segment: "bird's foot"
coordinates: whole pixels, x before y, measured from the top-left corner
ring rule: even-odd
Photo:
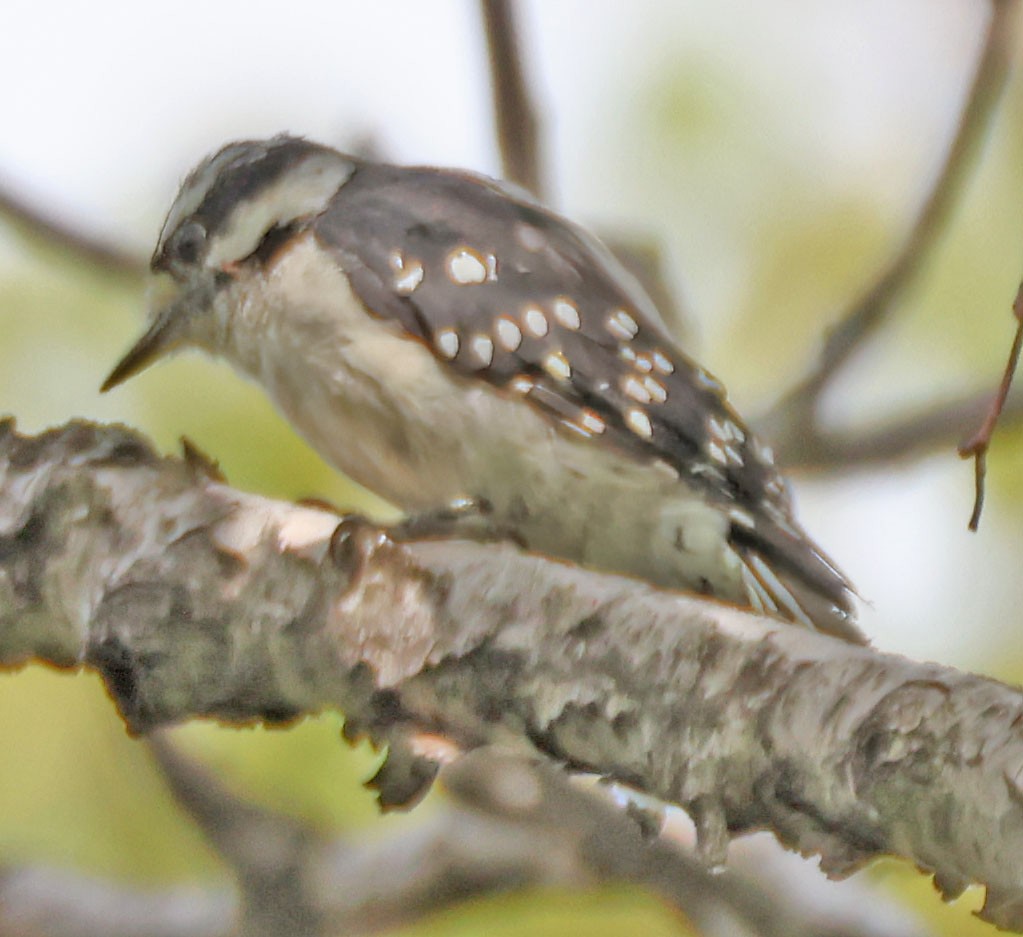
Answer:
[[[440,507],[417,512],[387,531],[394,541],[407,541],[421,539],[466,539],[478,542],[513,541],[525,548],[525,544],[514,529],[500,523],[494,517],[493,505],[486,498],[464,497]]]

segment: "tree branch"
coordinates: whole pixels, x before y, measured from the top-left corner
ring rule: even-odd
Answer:
[[[146,261],[137,255],[86,233],[50,215],[16,195],[12,188],[0,185],[0,219],[30,238],[39,240],[47,246],[56,248],[68,254],[76,260],[118,275],[140,279],[146,272]]]
[[[886,422],[859,429],[823,429],[790,439],[787,447],[778,451],[779,462],[788,468],[815,471],[850,472],[913,459],[940,449],[951,453],[958,441],[983,419],[991,405],[991,392],[987,390],[968,394],[956,399],[938,402],[913,412],[891,418]],[[1023,392],[1008,396],[1000,415],[1002,430],[1023,425]]]
[[[231,927],[235,902],[228,889],[184,887],[161,889],[143,889],[118,885],[96,877],[57,868],[0,866],[0,934],[46,937],[229,937],[236,932]]]
[[[147,893],[49,869],[0,869],[0,932],[106,937],[164,935],[187,937],[273,934],[277,937],[330,933],[369,934],[413,924],[427,916],[473,898],[532,887],[587,889],[610,882],[636,884],[651,890],[709,937],[731,937],[738,929],[752,937],[810,937],[831,931],[850,937],[871,933],[855,922],[830,920],[827,926],[806,912],[796,912],[733,873],[712,874],[669,842],[644,839],[637,825],[603,796],[579,788],[547,764],[492,749],[478,749],[442,770],[439,781],[446,795],[426,819],[383,836],[356,842],[343,838],[331,840],[306,829],[303,848],[283,856],[292,894],[276,898],[293,902],[271,911],[268,894],[260,912],[245,914],[238,928],[239,898],[222,890],[177,889]],[[247,818],[239,833],[255,820],[255,839],[240,848],[255,855],[262,848],[261,864],[268,867],[278,855],[262,834],[281,818],[235,802],[209,778],[187,793],[188,801],[217,800],[232,814],[239,805]],[[189,767],[189,787],[200,775]]]
[[[1023,694],[993,681],[860,648],[707,600],[657,591],[626,578],[600,575],[524,553],[510,545],[445,541],[396,542],[362,522],[236,492],[177,459],[159,458],[142,438],[123,428],[74,423],[34,438],[19,436],[10,421],[0,427],[0,664],[42,659],[60,666],[91,665],[102,674],[131,731],[141,732],[196,716],[280,722],[330,706],[346,712],[346,733],[390,744],[389,758],[376,782],[385,806],[414,801],[435,768],[415,744],[419,733],[438,733],[465,751],[491,743],[543,753],[565,764],[618,780],[687,810],[696,821],[705,857],[720,862],[730,836],[764,827],[802,853],[819,853],[827,873],[845,876],[879,855],[897,854],[930,871],[946,895],[974,882],[988,886],[984,916],[1006,928],[1023,925]]]
[[[542,200],[545,196],[539,127],[540,123],[524,73],[522,49],[519,41],[515,10],[511,0],[480,0],[480,9],[486,38],[496,139],[501,157],[503,178],[523,187]]]
[[[1019,43],[1015,20],[1018,10],[1017,0],[991,0],[992,12],[984,45],[971,88],[944,163],[904,244],[876,281],[842,315],[826,339],[820,357],[807,376],[789,392],[758,422],[777,448],[788,448],[818,425],[818,410],[823,394],[851,358],[890,316],[898,300],[930,257],[965,186],[1007,80],[1012,57]]]
[[[198,764],[183,756],[159,731],[149,737],[150,749],[175,799],[205,834],[206,839],[234,871],[237,879],[239,932],[247,937],[273,937],[340,932],[326,930],[321,907],[308,896],[307,879],[311,858],[322,846],[322,839],[313,828],[289,817],[263,809],[235,797]]]
[[[1023,282],[1021,282],[1012,306],[1014,316],[1017,322],[1016,331],[1002,379],[982,423],[969,439],[959,446],[960,457],[975,459],[975,501],[969,524],[970,531],[977,531],[984,501],[987,454],[994,431],[1004,412],[1023,346]]]

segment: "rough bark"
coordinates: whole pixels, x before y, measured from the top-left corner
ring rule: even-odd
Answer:
[[[951,896],[973,881],[988,887],[984,916],[1003,927],[1023,928],[1023,694],[995,681],[850,645],[709,601],[654,590],[629,579],[595,574],[524,553],[512,545],[443,540],[397,543],[366,522],[239,493],[206,472],[201,462],[159,457],[142,437],[124,428],[75,423],[37,437],[20,437],[11,421],[0,425],[0,664],[14,665],[35,659],[63,666],[90,665],[102,674],[130,729],[137,732],[200,715],[231,721],[282,720],[330,706],[344,710],[350,731],[392,746],[378,784],[385,805],[414,800],[436,768],[415,749],[419,733],[440,734],[464,749],[494,744],[522,752],[537,749],[562,763],[622,781],[688,810],[697,822],[705,857],[719,862],[731,835],[765,827],[800,853],[819,853],[829,875],[846,875],[878,855],[895,854],[936,873],[938,887]]]

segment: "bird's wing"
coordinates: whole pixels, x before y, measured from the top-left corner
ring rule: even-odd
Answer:
[[[359,167],[311,226],[316,238],[338,259],[363,303],[377,316],[394,320],[463,376],[479,378],[523,398],[570,431],[670,466],[688,483],[731,514],[731,542],[743,560],[750,604],[851,638],[859,634],[851,620],[852,594],[848,581],[802,531],[793,516],[787,489],[767,448],[752,436],[727,401],[721,384],[674,345],[657,312],[638,284],[595,238],[522,195],[484,177],[450,171],[367,164]]]

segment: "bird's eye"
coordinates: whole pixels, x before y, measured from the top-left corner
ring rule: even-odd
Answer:
[[[187,264],[193,264],[197,262],[206,243],[206,232],[202,225],[194,221],[182,225],[174,235],[169,252],[171,258],[175,261]]]

